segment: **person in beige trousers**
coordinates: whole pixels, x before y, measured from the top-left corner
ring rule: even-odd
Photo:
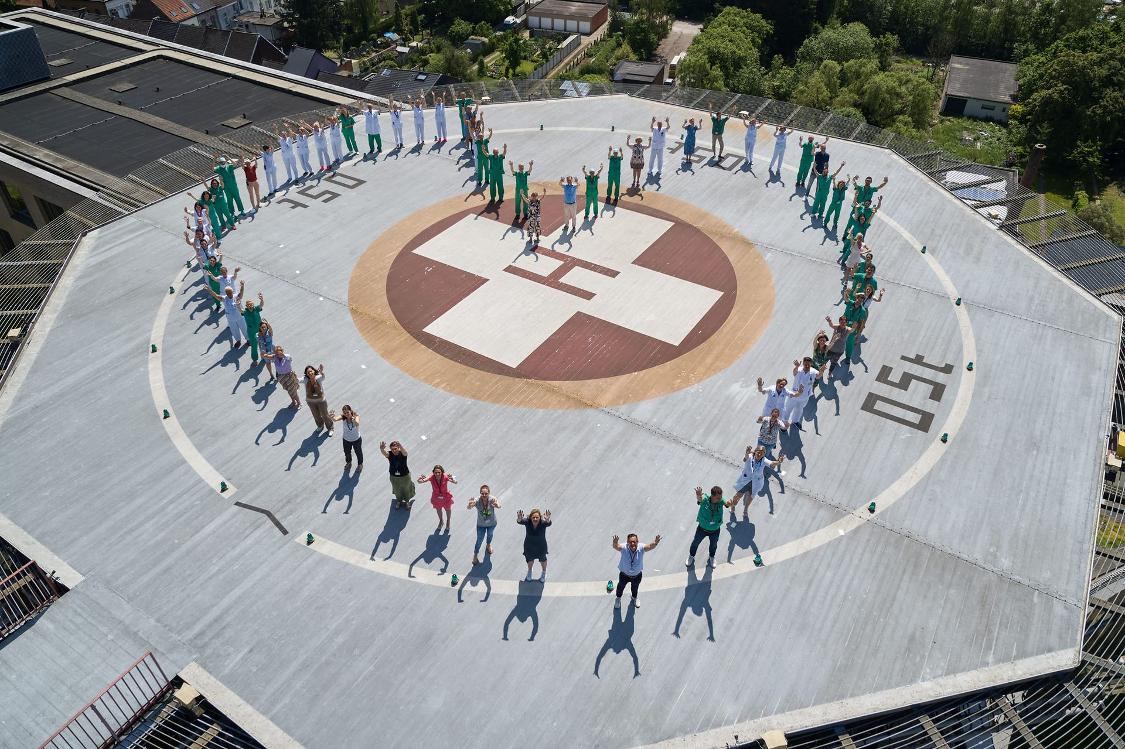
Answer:
[[[323,386],[324,372],[324,365],[320,364],[318,368],[309,365],[304,368],[304,374],[302,381],[305,387],[305,400],[311,412],[317,427],[316,432],[325,429],[329,437],[333,437],[333,418],[329,411]]]

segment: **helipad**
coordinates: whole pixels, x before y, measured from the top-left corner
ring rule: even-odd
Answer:
[[[19,658],[54,616],[97,620],[107,639],[84,647],[91,675],[116,676],[132,648],[153,648],[170,670],[201,667],[298,744],[310,747],[429,746],[720,746],[774,729],[816,725],[1066,669],[1078,663],[1109,404],[1120,333],[1120,319],[887,150],[832,140],[832,162],[852,174],[890,177],[869,238],[886,298],[875,306],[857,360],[809,407],[802,429],[782,439],[786,472],[750,510],[723,529],[717,568],[684,568],[695,519],[694,486],[731,488],[763,403],[755,382],[789,374],[829,315],[840,315],[836,242],[808,218],[794,184],[795,144],[779,180],[765,175],[773,140],[762,131],[753,173],[742,168],[740,128],[728,127],[732,158],[681,170],[679,150],[667,155],[664,174],[564,235],[558,178],[601,163],[607,150],[660,114],[678,122],[687,111],[620,97],[489,106],[488,123],[515,162],[535,160],[533,183],[545,189],[542,242],[530,248],[509,198],[496,210],[474,186],[460,148],[429,146],[347,165],[336,175],[288,192],[223,242],[226,265],[237,266],[296,365],[325,363],[328,404],[360,411],[367,464],[362,474],[344,472],[339,437],[313,436],[309,410],[290,411],[286,394],[228,344],[224,320],[211,314],[195,272],[184,269],[182,199],[168,200],[93,232],[79,249],[19,369],[0,397],[0,438],[22,447],[4,452],[0,519],[33,537],[84,578],[26,634],[0,650],[0,662]],[[410,514],[393,509],[380,439],[405,444],[415,475],[441,463],[458,478],[453,532],[441,535],[424,490]],[[610,537],[632,531],[665,539],[648,557],[639,610],[614,611],[604,583],[617,573]],[[0,745],[21,746],[49,735],[77,704],[0,707]],[[551,509],[549,581],[525,584],[516,509]],[[482,482],[504,503],[492,558],[474,569],[472,515],[463,506]]]

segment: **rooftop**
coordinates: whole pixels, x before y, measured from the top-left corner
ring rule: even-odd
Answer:
[[[682,566],[697,515],[692,486],[733,483],[762,402],[754,381],[784,375],[838,294],[834,239],[802,217],[789,161],[779,182],[745,172],[737,148],[716,168],[703,148],[691,170],[674,170],[675,143],[663,176],[566,236],[558,196],[547,193],[541,247],[532,254],[507,202],[494,212],[470,185],[461,149],[449,144],[391,151],[284,194],[222,243],[297,364],[325,362],[330,406],[356,405],[374,465],[361,475],[343,471],[339,449],[241,352],[231,352],[182,248],[182,195],[102,227],[85,238],[31,348],[0,402],[0,438],[10,444],[48,418],[67,460],[33,442],[0,454],[2,518],[48,547],[82,579],[40,622],[93,620],[104,635],[81,647],[86,679],[109,673],[127,648],[153,650],[170,671],[201,668],[301,746],[627,746],[663,743],[718,747],[775,728],[795,730],[1068,669],[1078,663],[1102,475],[1102,441],[1075,439],[1064,452],[1040,449],[1056,434],[1097,435],[1106,424],[1118,352],[1121,319],[895,154],[859,142],[833,140],[830,155],[891,178],[871,235],[886,299],[875,307],[856,362],[827,386],[777,448],[790,458],[749,512],[724,524],[717,569]],[[532,155],[544,187],[623,136],[644,133],[653,113],[678,121],[695,109],[619,96],[488,105],[488,124],[516,161]],[[416,472],[440,461],[457,476],[458,532],[436,533],[423,495],[410,513],[394,510],[373,444],[402,439]],[[567,708],[549,721],[481,721],[466,735],[463,713],[445,709],[444,695],[475,694],[485,670],[495,705],[520,705],[543,695],[564,694]],[[604,587],[617,562],[609,537],[632,530],[663,543],[648,555],[640,610],[613,611]],[[11,708],[18,688],[0,680],[1,745],[44,736],[82,703],[76,691],[31,712]],[[550,581],[525,584],[514,510],[551,508]],[[504,502],[492,558],[472,566],[472,524],[461,504],[485,481]],[[29,660],[37,636],[0,651],[0,675]],[[63,678],[75,662],[44,657],[41,681]],[[1051,379],[1039,376],[1023,358],[1032,336]],[[430,694],[402,721],[397,694]],[[1054,381],[1070,381],[1084,397],[1059,401]],[[752,627],[752,657],[731,659]],[[773,145],[763,131],[757,169]]]
[[[665,67],[664,63],[641,62],[629,60],[622,60],[616,64],[612,72],[612,80],[619,83],[635,83],[644,84],[651,83],[658,78],[662,78]]]
[[[528,15],[556,15],[577,18],[593,18],[605,7],[606,3],[596,2],[585,2],[581,0],[544,0],[528,11]]]
[[[409,92],[414,94],[423,93],[439,86],[445,86],[458,82],[454,78],[441,74],[409,69],[385,68],[368,75],[363,79],[323,72],[317,77],[320,81],[347,88],[376,97],[388,97],[401,92]]]
[[[952,56],[948,65],[945,89],[947,95],[997,102],[1008,103],[1014,102],[1016,87],[1015,75],[1017,66],[1013,63],[970,57]]]

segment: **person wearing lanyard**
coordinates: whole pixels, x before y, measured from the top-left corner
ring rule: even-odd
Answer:
[[[451,510],[453,506],[453,496],[449,488],[449,484],[456,484],[457,482],[453,475],[446,473],[441,465],[435,465],[431,474],[419,476],[417,484],[430,483],[432,488],[431,503],[439,519],[438,532],[443,528],[442,510],[445,510],[445,532],[449,534],[451,527]]]
[[[631,533],[627,535],[625,548],[620,545],[619,536],[614,535],[612,541],[612,548],[620,553],[618,587],[616,592],[615,609],[620,609],[622,597],[626,584],[630,585],[631,593],[631,605],[635,608],[639,608],[638,593],[643,571],[643,561],[645,553],[656,548],[662,538],[658,533],[652,542],[644,546],[640,546],[637,534]]]
[[[759,416],[757,422],[761,425],[759,433],[758,446],[765,448],[765,455],[772,460],[774,450],[781,432],[789,429],[791,423],[781,418],[781,411],[775,407],[768,416]],[[789,398],[787,404],[793,400]]]
[[[342,439],[346,470],[350,468],[352,461],[353,450],[357,461],[356,473],[362,471],[363,467],[362,439],[360,431],[360,418],[358,413],[354,411],[350,405],[345,403],[340,414],[330,414],[331,420],[342,422]]]
[[[570,233],[576,232],[576,210],[577,192],[578,186],[576,177],[568,176],[564,179],[560,179],[559,183],[563,190],[564,206],[564,219],[563,232],[565,232],[568,222],[570,225]]]
[[[791,425],[795,424],[800,425],[806,405],[813,393],[817,380],[823,376],[823,365],[819,370],[813,367],[813,360],[811,356],[806,356],[799,362],[794,359],[793,380],[801,394],[788,399],[783,418]]]
[[[691,567],[695,565],[695,556],[703,538],[707,538],[709,542],[709,553],[707,567],[714,567],[714,558],[717,550],[719,534],[723,523],[724,509],[733,507],[733,500],[729,502],[723,502],[721,487],[713,486],[708,497],[704,498],[701,487],[695,487],[696,502],[699,507],[697,514],[697,526],[693,540],[690,546],[686,566]]]
[[[736,493],[731,501],[732,516],[740,499],[745,498],[743,518],[748,518],[748,510],[752,500],[764,489],[765,479],[765,469],[769,467],[777,471],[784,459],[784,455],[773,461],[767,460],[765,447],[759,445],[755,448],[754,446],[747,446],[744,458],[744,464],[743,469],[735,484]]]
[[[397,441],[392,441],[388,450],[387,442],[380,442],[379,448],[384,457],[388,460],[391,486],[398,508],[404,508],[408,510],[412,507],[416,491],[414,482],[410,474],[407,462],[408,451]]]
[[[786,378],[779,378],[776,382],[775,387],[767,391],[763,388],[764,383],[762,378],[757,378],[757,384],[759,392],[766,395],[766,400],[763,409],[762,415],[767,416],[774,410],[783,411],[788,398],[803,395],[800,389],[791,391],[786,389],[787,382]]]
[[[491,495],[489,485],[481,485],[479,497],[469,500],[468,509],[477,511],[476,536],[472,563],[475,565],[480,564],[479,553],[482,543],[484,543],[486,556],[493,554],[492,542],[494,530],[497,524],[495,510],[501,508],[499,501]]]
[[[297,410],[302,407],[298,396],[299,390],[299,381],[292,368],[292,358],[286,355],[283,346],[275,345],[272,352],[264,353],[263,358],[267,360],[272,360],[278,382],[285,390],[291,399],[290,407]]]

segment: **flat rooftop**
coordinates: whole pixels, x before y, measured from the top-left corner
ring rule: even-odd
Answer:
[[[0,746],[34,746],[146,648],[171,672],[200,667],[302,746],[720,746],[770,730],[815,726],[1069,669],[1079,658],[1121,318],[888,150],[833,139],[831,163],[890,182],[869,236],[886,298],[875,306],[856,360],[810,404],[801,428],[781,440],[785,475],[722,529],[717,569],[683,566],[695,524],[694,486],[731,488],[763,404],[755,382],[788,375],[828,315],[840,314],[836,239],[810,220],[794,187],[795,147],[778,179],[766,177],[772,137],[762,129],[752,173],[740,154],[741,125],[728,125],[729,157],[715,166],[705,148],[687,169],[672,139],[663,174],[564,237],[557,179],[598,165],[625,134],[646,135],[650,116],[690,117],[684,108],[619,96],[487,106],[494,141],[517,163],[535,159],[533,181],[547,189],[541,247],[530,252],[509,196],[497,212],[473,186],[471,169],[455,144],[392,151],[281,195],[222,242],[227,265],[240,267],[248,295],[265,294],[265,316],[296,365],[325,363],[329,406],[353,405],[362,415],[367,469],[345,472],[339,438],[314,434],[309,410],[290,411],[286,394],[228,344],[225,321],[212,314],[182,240],[184,196],[173,197],[94,231],[81,243],[0,398],[0,536],[16,527],[55,554],[75,586],[0,654]],[[440,462],[456,476],[456,532],[439,533],[424,489],[410,514],[394,509],[378,441],[402,440],[416,475]],[[647,558],[640,609],[615,612],[604,583],[617,575],[611,536],[631,532],[664,540]],[[517,508],[551,509],[549,581],[525,584]],[[484,482],[503,502],[491,559],[472,567],[473,519],[464,504]],[[34,663],[42,686],[82,673],[85,685],[27,700],[16,678]]]

